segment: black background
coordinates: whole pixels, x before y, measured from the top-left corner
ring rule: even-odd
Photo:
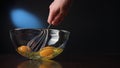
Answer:
[[[64,29],[69,31],[71,32],[69,40],[63,53],[63,55],[65,54],[76,55],[80,55],[84,54],[89,55],[93,54],[95,55],[116,54],[120,54],[120,49],[119,45],[116,44],[116,22],[119,22],[117,21],[119,10],[119,1],[115,1],[103,0],[97,1],[99,0],[74,0],[74,1],[72,4],[72,5],[68,14],[62,23],[58,26],[56,28],[60,29]],[[0,13],[1,18],[0,21],[0,30],[1,28],[0,37],[0,53],[2,54],[11,53],[15,53],[15,49],[13,48],[12,43],[9,36],[9,30],[13,29],[14,28],[10,19],[9,15],[9,11],[13,8],[19,7],[23,7],[34,13],[38,14],[44,21],[47,20],[48,12],[48,8],[52,0],[33,0],[11,0],[8,1],[6,0],[0,2],[2,6]]]

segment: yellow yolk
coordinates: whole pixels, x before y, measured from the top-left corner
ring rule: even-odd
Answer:
[[[31,52],[31,49],[27,46],[23,45],[19,47],[18,46],[18,51],[23,53],[30,52]]]
[[[40,56],[43,57],[51,57],[53,55],[54,51],[54,47],[47,47],[43,48],[40,52]]]

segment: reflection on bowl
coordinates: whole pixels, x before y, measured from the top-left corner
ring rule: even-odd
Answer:
[[[65,30],[49,29],[15,29],[10,31],[10,36],[13,43],[16,51],[21,55],[30,59],[38,60],[45,59],[45,60],[52,59],[62,53],[66,43],[67,43],[67,41],[69,37],[70,32]]]
[[[62,67],[58,62],[50,60],[38,61],[30,60],[26,60],[28,61],[23,61],[22,63],[18,64],[17,68],[62,68]]]

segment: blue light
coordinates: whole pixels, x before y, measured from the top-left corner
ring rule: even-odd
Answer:
[[[10,14],[11,14],[11,18],[13,23],[15,27],[20,28],[43,28],[44,26],[40,19],[36,16],[29,12],[24,10],[25,9],[15,9],[13,10],[12,10]]]

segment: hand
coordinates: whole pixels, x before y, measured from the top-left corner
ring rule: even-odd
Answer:
[[[48,22],[49,24],[58,25],[64,18],[67,14],[68,12],[69,6],[70,8],[71,0],[54,0],[49,7],[49,11]]]

